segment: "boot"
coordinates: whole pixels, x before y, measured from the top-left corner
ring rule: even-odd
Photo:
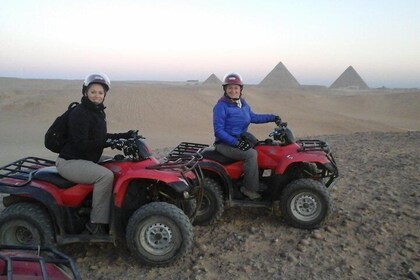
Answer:
[[[92,236],[93,235],[106,235],[108,234],[106,229],[105,226],[107,225],[98,223],[92,223],[90,222],[86,224],[86,228]]]
[[[241,192],[246,196],[252,200],[256,200],[261,199],[261,195],[258,193],[245,187],[246,186],[242,186],[240,189]]]

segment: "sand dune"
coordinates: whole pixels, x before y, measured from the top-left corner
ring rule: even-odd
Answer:
[[[418,130],[420,126],[420,91],[403,91],[381,90],[359,91],[329,90],[320,88],[310,89],[306,88],[289,90],[281,89],[266,89],[255,86],[246,86],[243,94],[256,113],[274,113],[280,115],[290,126],[298,137],[315,135],[336,134],[370,131],[401,131]],[[111,132],[125,131],[131,129],[138,129],[146,138],[151,148],[173,147],[181,141],[212,143],[213,139],[212,122],[212,109],[215,103],[222,94],[220,87],[174,84],[155,84],[135,82],[114,82],[112,86],[112,90],[106,98],[108,126]],[[81,81],[57,80],[31,80],[7,78],[0,78],[0,141],[3,147],[0,153],[0,165],[5,164],[12,160],[31,155],[52,158],[56,156],[43,147],[43,135],[56,116],[63,112],[70,102],[80,100]],[[272,129],[272,124],[251,125],[250,131],[260,138],[265,138]]]

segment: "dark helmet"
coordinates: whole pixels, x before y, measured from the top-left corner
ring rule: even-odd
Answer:
[[[104,87],[105,91],[105,93],[109,91],[110,87],[110,81],[107,75],[103,74],[89,74],[85,79],[82,88],[82,94],[85,94],[88,88],[91,84],[100,84]]]
[[[242,88],[241,89],[243,88],[243,84],[242,77],[237,73],[227,73],[223,79],[223,87],[225,90],[225,86],[230,85],[238,85]]]
[[[224,95],[225,97],[234,101],[239,100],[242,96],[243,83],[242,78],[238,73],[236,73],[232,72],[234,73],[229,73],[224,76],[222,86],[224,91]],[[239,85],[240,87],[240,94],[239,98],[235,98],[235,99],[230,98],[226,92],[226,87],[229,85]]]

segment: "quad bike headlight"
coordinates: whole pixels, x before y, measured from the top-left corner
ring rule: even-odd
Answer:
[[[183,193],[183,197],[186,199],[187,199],[191,196],[190,195],[188,191],[184,191]]]

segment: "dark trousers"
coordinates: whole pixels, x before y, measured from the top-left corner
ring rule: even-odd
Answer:
[[[215,150],[227,157],[237,160],[243,160],[244,178],[244,186],[249,189],[254,191],[258,191],[259,187],[258,166],[257,157],[257,153],[255,149],[250,149],[246,151],[243,151],[235,147],[230,146],[222,143],[215,144]]]

